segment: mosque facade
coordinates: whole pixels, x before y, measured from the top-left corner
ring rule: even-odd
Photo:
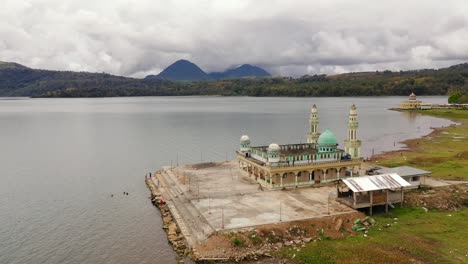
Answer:
[[[307,135],[307,143],[281,145],[273,143],[268,146],[252,146],[250,138],[244,134],[240,139],[240,148],[237,152],[237,158],[239,163],[239,167],[243,174],[259,182],[261,185],[270,189],[278,189],[294,187],[319,185],[347,177],[357,176],[362,163],[361,152],[361,141],[357,139],[358,122],[356,106],[352,105],[349,112],[348,125],[348,133],[347,138],[344,142],[344,149],[340,149],[335,135],[328,129],[321,133],[318,132],[319,117],[316,105],[312,105],[309,121],[309,132]]]

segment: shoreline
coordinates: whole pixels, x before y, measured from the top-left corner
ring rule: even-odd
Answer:
[[[457,158],[466,156],[468,149],[462,147],[463,144],[459,144],[452,148],[448,144],[454,144],[454,141],[460,141],[456,138],[464,138],[467,136],[464,130],[468,128],[468,120],[463,116],[456,116],[462,111],[461,115],[468,113],[468,110],[446,109],[436,109],[432,110],[425,110],[415,111],[417,114],[446,119],[455,123],[448,126],[436,127],[431,127],[432,131],[428,134],[420,137],[409,139],[399,142],[401,144],[405,144],[404,148],[397,150],[385,151],[372,157],[369,162],[378,165],[392,167],[404,165],[420,167],[430,171],[431,167],[441,166],[447,163],[453,162],[451,158],[450,153]],[[436,178],[458,180],[464,179],[464,174],[454,175],[450,174],[444,175],[436,171],[432,177]],[[405,110],[388,109],[401,112]]]
[[[425,139],[435,137],[439,135],[449,127],[451,126],[442,127],[431,127],[432,131],[428,134],[415,138],[407,139],[397,143],[406,145],[402,148],[398,150],[394,150],[384,151],[381,153],[375,155],[371,158],[370,162],[376,162],[376,159],[380,159],[384,160],[388,158],[390,156],[392,156],[398,153],[412,152],[416,150],[420,142]],[[459,126],[463,124],[456,124],[454,125],[450,125],[453,126]],[[453,120],[448,119],[448,120],[452,121],[456,122]],[[396,111],[398,110],[394,110],[392,111]]]
[[[184,263],[184,258],[191,253],[191,249],[186,238],[182,233],[180,226],[175,219],[174,214],[171,210],[167,203],[163,202],[161,192],[158,191],[158,186],[155,184],[152,176],[149,177],[145,176],[145,182],[147,186],[151,193],[150,200],[153,205],[159,209],[163,223],[162,227],[166,233],[168,242],[172,247],[174,251],[177,255],[177,259],[178,263]]]

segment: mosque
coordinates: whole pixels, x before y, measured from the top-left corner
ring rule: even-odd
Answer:
[[[409,95],[409,99],[400,103],[400,109],[409,110],[419,109],[424,110],[433,108],[431,107],[433,106],[429,103],[426,103],[419,100],[417,100],[416,96],[413,92]]]
[[[307,143],[280,145],[273,143],[268,146],[251,146],[251,140],[247,135],[243,135],[240,139],[240,148],[237,152],[237,157],[241,171],[245,175],[255,180],[265,187],[271,189],[278,189],[305,186],[312,186],[330,182],[343,178],[355,176],[358,174],[362,162],[361,153],[361,141],[357,139],[358,120],[357,119],[357,110],[354,104],[350,107],[348,122],[348,133],[347,138],[344,142],[344,150],[338,148],[338,143],[334,134],[328,129],[322,133],[318,133],[318,127],[319,121],[317,108],[315,104],[311,107],[310,120],[310,128],[307,137]]]

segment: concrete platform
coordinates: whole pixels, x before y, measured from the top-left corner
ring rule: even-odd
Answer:
[[[216,230],[242,228],[280,222],[306,219],[355,212],[353,209],[335,201],[336,187],[324,187],[316,188],[312,187],[284,190],[263,190],[258,183],[242,175],[238,168],[238,164],[235,160],[225,162],[196,164],[174,167],[164,167],[160,177],[166,197],[171,201],[188,228],[192,238],[201,241]]]
[[[336,195],[335,187],[321,187],[319,188],[304,188],[292,190],[278,191],[268,191],[214,198],[206,198],[199,201],[192,199],[192,203],[196,207],[215,230],[226,229],[241,228],[285,221],[290,221],[321,217],[329,215],[335,215],[343,213],[355,212],[354,210],[335,201]]]

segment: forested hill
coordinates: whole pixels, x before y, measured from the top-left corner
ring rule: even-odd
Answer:
[[[167,95],[171,96],[178,95],[274,96],[367,96],[390,95],[407,95],[413,92],[419,95],[446,95],[449,89],[466,90],[468,86],[468,63],[461,64],[437,70],[422,70],[391,72],[392,71],[351,73],[329,76],[324,75],[304,76],[296,79],[276,77],[227,79],[221,80],[186,81],[171,81],[164,79],[139,79],[116,76],[103,73],[96,73],[38,70],[29,68],[13,63],[0,63],[0,96],[70,97],[152,96]]]
[[[130,78],[101,73],[39,70],[28,68],[15,63],[10,63],[0,62],[0,96],[23,96],[46,97],[53,97],[57,96],[64,97],[88,97],[135,96],[154,95],[159,93],[159,87],[171,87],[174,83],[164,79],[147,80]],[[174,92],[169,92],[170,96]]]

